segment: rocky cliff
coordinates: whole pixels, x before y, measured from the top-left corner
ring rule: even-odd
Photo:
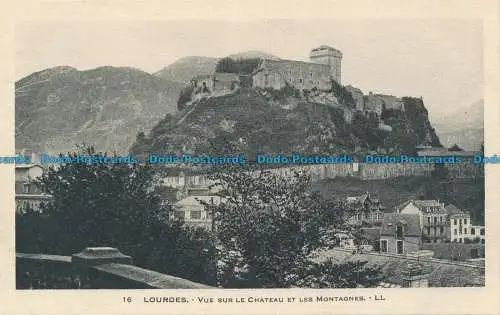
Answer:
[[[354,102],[351,98],[336,98],[336,107],[317,103],[313,99],[282,91],[271,92],[251,89],[239,91],[233,94],[220,97],[211,97],[198,100],[175,115],[168,115],[161,121],[146,135],[142,135],[131,148],[132,153],[139,154],[146,152],[180,153],[184,152],[217,154],[222,152],[243,153],[252,156],[258,152],[275,153],[283,153],[300,152],[309,154],[318,153],[326,154],[379,152],[384,153],[414,153],[414,148],[422,143],[440,146],[439,141],[428,119],[426,110],[422,100],[408,97],[402,98],[406,111],[393,109],[384,110],[382,120],[373,115],[357,111],[351,121],[345,121],[344,108],[351,108],[355,104],[342,104],[347,100]],[[380,122],[390,125],[393,131],[381,130]]]

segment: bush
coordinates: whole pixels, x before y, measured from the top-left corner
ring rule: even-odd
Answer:
[[[258,58],[248,58],[235,60],[231,58],[228,57],[220,59],[217,63],[215,72],[229,73],[244,74],[249,74],[253,72],[259,65],[262,59]]]
[[[191,85],[190,85],[181,90],[177,103],[177,106],[178,110],[181,110],[186,106],[184,105],[192,100],[192,96],[194,89]]]
[[[356,108],[356,103],[350,92],[344,87],[338,83],[334,80],[331,80],[331,84],[332,86],[331,91],[341,104],[347,105],[348,106],[352,108]]]

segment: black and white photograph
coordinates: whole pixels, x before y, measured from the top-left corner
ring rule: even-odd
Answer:
[[[323,289],[485,287],[486,231],[485,164],[498,163],[498,157],[485,154],[483,22],[478,19],[303,19],[102,21],[17,21],[15,29],[15,155],[1,158],[15,168],[15,248],[15,284],[17,290],[90,289]],[[285,302],[260,300],[268,297],[248,296],[246,303]],[[157,295],[150,300],[171,299],[184,299]]]

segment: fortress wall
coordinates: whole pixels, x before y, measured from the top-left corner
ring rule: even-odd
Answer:
[[[435,166],[431,164],[368,164],[360,163],[356,166],[355,164],[335,164],[313,165],[287,167],[270,169],[269,172],[282,176],[291,176],[294,170],[307,172],[313,181],[328,179],[333,179],[337,177],[354,177],[363,180],[380,180],[401,177],[406,177],[419,176],[430,177]],[[444,166],[449,170],[449,175],[451,179],[467,179],[484,178],[484,167],[471,164],[448,164]],[[175,176],[165,178],[164,183],[166,186],[177,187],[183,186],[184,183],[190,187],[208,187],[216,182],[208,178],[208,174],[182,177]]]
[[[445,164],[445,166],[449,172],[449,177],[453,179],[469,179],[484,178],[485,174],[484,166],[471,163],[463,163],[461,164]]]

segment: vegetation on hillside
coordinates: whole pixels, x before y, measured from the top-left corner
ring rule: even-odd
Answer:
[[[259,58],[249,58],[235,59],[227,57],[220,59],[217,63],[216,68],[216,72],[232,73],[241,74],[249,74],[256,70],[262,60]]]
[[[345,105],[351,108],[355,108],[356,107],[356,103],[350,92],[343,86],[334,80],[331,80],[331,91],[340,103]]]
[[[175,153],[187,152],[208,153],[217,153],[212,144],[228,141],[240,143],[238,154],[243,153],[251,157],[260,152],[283,154],[297,152],[308,153],[361,154],[382,149],[390,153],[413,153],[416,146],[420,144],[430,137],[438,141],[424,113],[417,114],[418,110],[411,109],[409,114],[399,117],[392,133],[378,129],[378,118],[372,114],[368,116],[361,113],[356,113],[351,124],[344,121],[343,109],[314,103],[296,97],[297,91],[292,87],[285,87],[280,90],[263,90],[268,96],[252,91],[240,91],[232,95],[203,99],[196,103],[194,108],[182,110],[177,115],[159,122],[145,139],[139,140],[130,148],[132,153],[147,151]],[[280,104],[285,105],[290,101],[295,102],[294,106],[287,108],[271,104],[268,95],[274,100],[280,100]],[[183,118],[183,124],[176,123]],[[418,122],[413,122],[415,116]]]

